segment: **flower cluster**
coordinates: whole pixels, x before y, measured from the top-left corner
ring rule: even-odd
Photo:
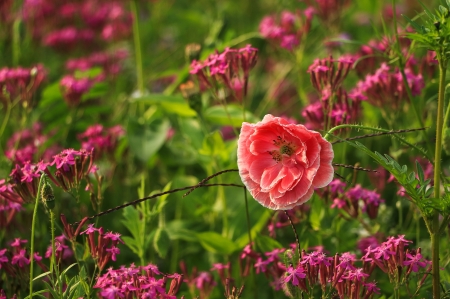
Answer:
[[[339,21],[343,14],[343,10],[350,4],[351,0],[306,0],[306,3],[310,5],[314,8],[314,13],[326,24],[327,28],[331,28]]]
[[[95,79],[101,81],[107,76],[114,76],[118,74],[121,70],[121,66],[120,62],[128,57],[128,51],[124,49],[120,49],[114,52],[97,52],[93,53],[86,57],[76,58],[69,59],[66,63],[66,69],[71,72],[78,71],[86,71],[94,67],[98,67],[102,69],[102,73],[98,75]]]
[[[24,68],[20,67],[16,68],[9,68],[5,67],[0,69],[0,101],[5,107],[11,105],[21,102],[25,107],[30,105],[33,96],[37,89],[39,88],[46,77],[46,72],[44,68],[41,64],[39,64],[31,68]]]
[[[106,129],[100,124],[96,124],[87,128],[86,131],[78,135],[78,138],[81,143],[81,148],[89,152],[93,151],[94,157],[96,159],[100,157],[104,154],[112,154],[117,146],[119,138],[125,135],[125,131],[122,126],[119,125]]]
[[[22,211],[22,200],[18,194],[14,190],[11,184],[7,183],[5,179],[1,179],[0,182],[0,228],[6,227],[10,224],[17,212]]]
[[[292,209],[284,211],[280,211],[276,212],[274,216],[271,219],[268,225],[268,231],[270,236],[274,238],[276,237],[276,229],[280,229],[286,227],[290,227],[292,222],[293,224],[300,223],[307,218],[308,213],[311,207],[306,203],[301,205],[297,206]]]
[[[99,277],[98,277],[94,288],[100,289],[99,295],[103,298],[107,299],[124,298],[147,298],[158,299],[162,298],[171,299],[176,299],[176,295],[182,283],[182,275],[176,273],[168,275],[163,275],[163,277],[159,278],[162,274],[156,265],[150,264],[143,266],[136,267],[133,263],[128,268],[123,266],[118,269],[109,268],[106,273]],[[166,286],[169,278],[171,280],[168,291],[166,291]]]
[[[318,130],[332,126],[354,123],[360,118],[361,112],[361,99],[354,99],[350,98],[345,90],[340,87],[333,95],[328,88],[322,91],[322,98],[318,101],[311,104],[305,107],[302,112],[302,115],[306,121],[305,126],[310,129]]]
[[[92,153],[82,149],[78,151],[71,149],[66,149],[59,154],[54,156],[54,161],[49,165],[55,165],[56,167],[55,178],[47,171],[46,172],[55,184],[62,187],[66,191],[72,188],[77,188],[82,178],[88,175],[93,167],[93,162]]]
[[[120,234],[111,232],[105,233],[102,227],[98,229],[94,227],[94,224],[89,224],[87,229],[79,234],[86,234],[91,256],[94,260],[100,270],[102,270],[110,260],[116,261],[116,256],[121,252],[117,246],[119,242],[124,243],[120,238]]]
[[[350,217],[357,218],[361,212],[367,214],[369,218],[374,219],[377,217],[380,204],[385,202],[377,192],[362,188],[359,184],[354,187],[344,191],[345,185],[346,184],[336,178],[330,185],[331,193],[330,191],[330,196],[333,200],[332,208],[338,208],[347,213]]]
[[[421,249],[411,250],[404,248],[413,241],[406,240],[404,235],[399,235],[397,238],[393,237],[389,237],[386,242],[381,243],[381,245],[377,247],[368,247],[365,254],[361,259],[363,262],[363,267],[370,275],[376,266],[377,267],[389,275],[391,281],[401,281],[401,275],[406,278],[413,272],[418,273],[421,267],[428,272],[431,270],[431,261],[425,260],[421,254]],[[422,285],[427,275],[425,273],[421,280],[420,285]]]
[[[64,259],[65,259],[69,258],[73,256],[73,253],[69,246],[65,244],[65,243],[67,239],[65,235],[61,235],[56,237],[55,238],[55,259],[57,263],[59,263]],[[52,255],[52,245],[50,244],[47,249],[45,256],[46,258],[50,258]]]
[[[332,56],[325,59],[318,59],[314,60],[313,64],[309,66],[308,71],[307,71],[310,75],[312,85],[319,93],[328,92],[335,92],[341,87],[342,83],[347,76],[354,62],[354,60],[350,57],[341,57],[335,60]]]
[[[95,82],[93,79],[85,77],[81,78],[77,78],[72,75],[66,75],[60,80],[60,85],[64,99],[69,107],[75,107],[81,102],[83,95],[87,94]]]
[[[213,275],[209,272],[205,271],[198,272],[196,267],[193,268],[191,274],[188,274],[187,267],[184,261],[180,261],[180,268],[184,278],[184,282],[187,284],[191,294],[195,294],[199,291],[199,299],[204,299],[209,298],[209,296],[217,284],[214,279]]]
[[[5,286],[9,283],[8,287],[12,289],[15,287],[20,287],[24,282],[28,280],[30,259],[30,255],[27,251],[26,245],[29,241],[15,237],[14,241],[9,244],[9,248],[0,249],[0,269],[4,271],[7,274],[3,277],[6,277]],[[36,251],[34,254],[34,260],[44,272],[49,270],[42,261],[42,257]]]
[[[313,11],[310,7],[303,12],[303,16],[299,11],[295,13],[288,11],[282,11],[278,21],[275,16],[267,16],[262,19],[259,26],[259,31],[263,37],[273,42],[277,45],[287,50],[292,51],[299,45],[303,35],[305,35],[309,32],[313,15]]]
[[[325,59],[316,59],[308,69],[313,86],[319,94],[320,98],[319,101],[314,102],[304,108],[301,115],[307,120],[306,126],[311,129],[321,129],[357,121],[361,113],[361,99],[350,97],[342,86],[344,80],[347,76],[354,62],[353,58],[345,56],[338,59],[335,59],[331,56]]]
[[[374,106],[381,108],[383,108],[387,102],[393,110],[397,110],[400,104],[404,101],[410,100],[408,96],[407,91],[403,82],[403,77],[401,72],[397,69],[391,72],[391,68],[385,63],[383,63],[380,68],[376,70],[374,74],[367,75],[364,80],[358,82],[356,88],[351,92],[349,96],[354,99],[364,99]],[[425,85],[421,74],[414,74],[410,68],[406,68],[405,71],[406,79],[414,97],[420,94]]]
[[[125,10],[123,3],[116,1],[102,1],[86,0],[67,3],[48,0],[36,1],[29,0],[24,2],[22,10],[25,23],[30,29],[35,39],[41,40],[43,44],[59,50],[71,50],[77,48],[81,45],[91,47],[97,40],[110,41],[120,40],[127,37],[131,34],[131,28],[132,18],[130,13]],[[75,22],[79,25],[76,27],[72,26]]]
[[[47,160],[51,159],[51,157],[57,153],[58,145],[48,146],[42,151],[43,146],[49,137],[43,133],[43,126],[39,123],[34,123],[32,128],[15,132],[8,140],[6,144],[5,156],[12,161],[20,165],[24,165],[25,162],[30,161],[34,161],[37,154],[41,153],[40,158]]]
[[[223,84],[230,92],[235,90],[235,84],[239,84],[243,87],[243,92],[238,100],[242,100],[246,96],[248,87],[249,72],[255,65],[257,61],[257,56],[258,50],[248,45],[246,47],[239,49],[233,49],[227,48],[221,53],[216,52],[212,54],[204,61],[193,60],[190,66],[190,74],[197,76],[201,88],[215,88],[217,92],[218,84],[219,83]],[[237,95],[233,95],[233,97],[237,97]]]

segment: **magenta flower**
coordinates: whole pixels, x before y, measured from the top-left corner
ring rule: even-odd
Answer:
[[[331,144],[318,133],[307,129],[302,125],[291,124],[282,118],[266,115],[262,121],[255,124],[243,123],[238,142],[238,163],[239,173],[243,182],[252,195],[261,205],[274,210],[286,210],[302,204],[311,198],[315,188],[324,187],[330,183],[333,178],[334,171],[332,163],[334,155]]]
[[[114,246],[110,248],[108,248],[105,250],[111,254],[111,259],[114,261],[116,261],[116,255],[119,254],[120,254],[120,249],[115,246]]]
[[[407,253],[406,256],[408,260],[404,261],[403,264],[405,266],[410,266],[413,272],[418,272],[419,270],[419,266],[420,268],[424,268],[427,266],[428,262],[422,260],[423,256],[419,253],[413,254]]]
[[[26,265],[28,265],[30,262],[29,258],[26,257],[26,251],[25,249],[21,249],[19,253],[13,256],[11,262],[12,265],[17,264],[18,264],[18,266],[22,268],[23,267]]]
[[[121,298],[125,298],[125,296],[121,290],[117,287],[113,285],[111,286],[110,286],[101,291],[100,294],[103,298],[108,299],[116,299],[117,297]]]
[[[77,79],[71,75],[67,75],[61,79],[60,84],[63,94],[65,100],[67,104],[71,107],[77,106],[81,100],[83,95],[89,91],[93,84],[92,80],[89,78],[83,78]]]
[[[6,255],[7,251],[6,247],[5,249],[1,249],[0,252],[0,268],[2,268],[2,263],[7,263],[9,261],[7,256]]]
[[[286,271],[286,277],[284,278],[284,282],[287,283],[291,282],[294,286],[298,286],[300,283],[300,279],[302,279],[306,277],[306,273],[305,275],[304,270],[302,267],[293,268],[293,267],[291,264]]]

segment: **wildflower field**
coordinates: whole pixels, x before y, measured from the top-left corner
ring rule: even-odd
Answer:
[[[221,1],[129,0],[0,0],[0,299],[21,298],[127,298],[227,298],[327,298],[331,299],[384,298],[450,298],[450,109],[447,70],[450,53],[450,0],[300,0]]]

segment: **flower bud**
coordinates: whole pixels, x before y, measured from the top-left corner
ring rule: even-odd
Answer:
[[[42,189],[41,194],[43,203],[46,207],[47,209],[52,210],[55,206],[54,198],[55,200],[55,198],[52,187],[51,186],[49,183],[45,182]]]

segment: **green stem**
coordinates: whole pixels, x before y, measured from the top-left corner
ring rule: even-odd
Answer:
[[[32,220],[31,236],[30,263],[30,271],[29,292],[29,299],[32,299],[33,291],[33,274],[34,266],[33,268],[34,262],[34,251],[35,245],[34,241],[35,231],[35,227],[38,207],[40,195],[42,185],[44,181],[44,175],[43,173],[40,177],[35,203]]]
[[[140,40],[140,35],[138,19],[137,0],[132,0],[130,3],[133,20],[133,36],[134,42],[135,58],[136,70],[138,90],[139,90],[141,97],[144,93],[143,69],[142,60],[142,56]]]
[[[0,128],[0,138],[2,137],[5,129],[10,117],[12,108],[11,103],[7,103],[6,109],[6,113],[4,118],[2,122],[2,124]]]
[[[407,94],[414,112],[415,116],[419,123],[420,127],[424,127],[424,123],[418,109],[415,104],[412,94],[410,86],[409,86],[406,74],[404,70],[405,68],[405,62],[403,59],[403,55],[400,46],[399,36],[398,33],[396,16],[394,13],[393,18],[393,26],[395,34],[397,52],[398,56],[398,64],[400,71],[402,75],[403,85],[405,86]],[[429,153],[433,153],[432,148],[425,131],[423,131],[422,134],[427,147]],[[395,13],[396,10],[396,0],[392,0],[392,8]],[[424,156],[428,157],[431,162],[431,158],[426,155]]]
[[[55,220],[55,216],[53,211],[51,210],[48,212],[50,213],[51,231],[51,238],[52,254],[50,264],[50,271],[53,272],[53,268],[55,267],[56,262],[56,258],[55,239],[55,226],[54,224]]]
[[[12,34],[13,32],[12,39],[13,39],[12,44],[12,61],[14,66],[18,66],[19,64],[21,47],[20,46],[20,26],[21,20],[22,19],[18,18],[14,20]]]
[[[442,141],[443,140],[442,136],[444,121],[443,115],[444,111],[445,82],[447,63],[445,58],[439,55],[439,89],[438,100],[436,134],[435,159],[434,172],[434,196],[439,202],[440,196],[440,183],[441,163]],[[432,220],[431,227],[432,231],[431,235],[432,257],[433,291],[433,299],[440,299],[440,287],[439,252],[439,213],[435,210]]]
[[[251,226],[250,223],[250,219],[248,205],[247,190],[244,186],[244,191],[245,203],[247,223],[248,231],[249,243],[252,248]]]
[[[447,107],[446,112],[444,118],[443,124],[445,128],[449,127],[450,111],[450,104],[448,100],[447,101]],[[445,94],[446,94],[450,93],[450,91],[448,93],[447,88],[449,88],[450,89],[450,84],[448,84],[445,88]],[[445,96],[444,94],[444,98],[445,100]]]

